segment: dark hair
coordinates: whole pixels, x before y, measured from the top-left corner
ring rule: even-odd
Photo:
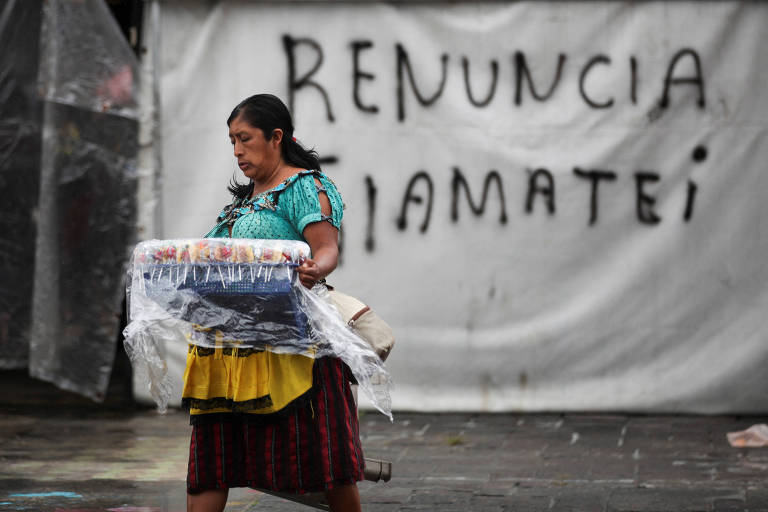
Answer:
[[[293,166],[317,171],[321,171],[318,155],[314,149],[306,149],[293,138],[294,129],[290,112],[283,102],[276,96],[269,94],[258,94],[246,98],[234,108],[227,120],[228,127],[236,118],[240,117],[250,125],[261,130],[267,140],[271,139],[274,130],[278,128],[283,131],[281,146],[281,154],[284,161]],[[247,197],[253,192],[253,183],[241,184],[233,177],[228,186],[228,190],[236,197],[242,199]]]

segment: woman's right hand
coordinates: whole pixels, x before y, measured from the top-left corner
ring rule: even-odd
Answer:
[[[321,280],[324,276],[321,275],[321,270],[318,264],[312,258],[307,258],[297,269],[300,280],[303,286],[310,289]]]

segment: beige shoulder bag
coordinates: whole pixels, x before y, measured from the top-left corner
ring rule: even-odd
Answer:
[[[382,360],[386,360],[395,342],[394,335],[391,327],[368,306],[356,298],[340,292],[332,287],[328,286],[329,295],[331,300],[338,310],[342,318],[358,335],[369,343]]]

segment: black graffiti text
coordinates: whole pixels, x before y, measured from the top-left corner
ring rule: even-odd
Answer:
[[[604,53],[575,57],[563,51],[547,54],[514,51],[504,56],[472,61],[465,55],[454,55],[444,52],[428,56],[418,55],[399,41],[391,48],[394,66],[383,67],[387,60],[371,53],[377,48],[375,41],[368,39],[352,39],[345,48],[338,49],[344,55],[334,55],[333,61],[347,63],[348,69],[335,67],[322,83],[319,73],[326,60],[326,51],[319,40],[308,37],[296,37],[286,34],[282,39],[287,66],[287,86],[289,106],[296,116],[296,98],[298,94],[310,94],[321,107],[328,122],[336,122],[333,103],[343,101],[337,96],[332,98],[331,91],[344,90],[338,83],[338,79],[351,79],[351,102],[355,109],[369,115],[379,115],[382,111],[381,105],[391,101],[398,122],[404,122],[413,107],[427,109],[440,102],[449,81],[460,80],[468,104],[479,109],[488,107],[497,98],[500,80],[509,80],[513,97],[502,100],[510,107],[555,101],[565,87],[575,87],[585,107],[596,110],[614,108],[618,105],[638,105],[641,84],[651,84],[657,111],[650,119],[655,119],[675,101],[683,103],[688,95],[694,97],[693,105],[701,110],[706,107],[704,72],[700,56],[694,48],[684,47],[671,53],[662,76],[644,77],[641,57],[632,54],[618,60]],[[611,84],[620,83],[615,77],[624,75],[629,78],[629,90],[598,94],[594,86],[597,81],[611,80]],[[394,85],[391,96],[373,97],[367,86],[378,80],[387,80]],[[308,64],[302,67],[297,56],[300,51]]]

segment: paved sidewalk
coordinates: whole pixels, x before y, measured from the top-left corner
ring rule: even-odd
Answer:
[[[394,423],[371,411],[360,418],[366,456],[394,461],[393,475],[391,482],[360,485],[365,511],[643,511],[768,511],[768,449],[732,449],[726,442],[725,433],[768,420],[758,417],[635,416],[570,414],[552,415],[396,414]],[[123,411],[73,407],[5,407],[0,420],[0,509],[55,512],[182,512],[185,508],[184,482],[189,430],[186,414],[175,412],[162,416],[150,410]],[[306,507],[246,489],[232,490],[228,512],[312,510]]]

